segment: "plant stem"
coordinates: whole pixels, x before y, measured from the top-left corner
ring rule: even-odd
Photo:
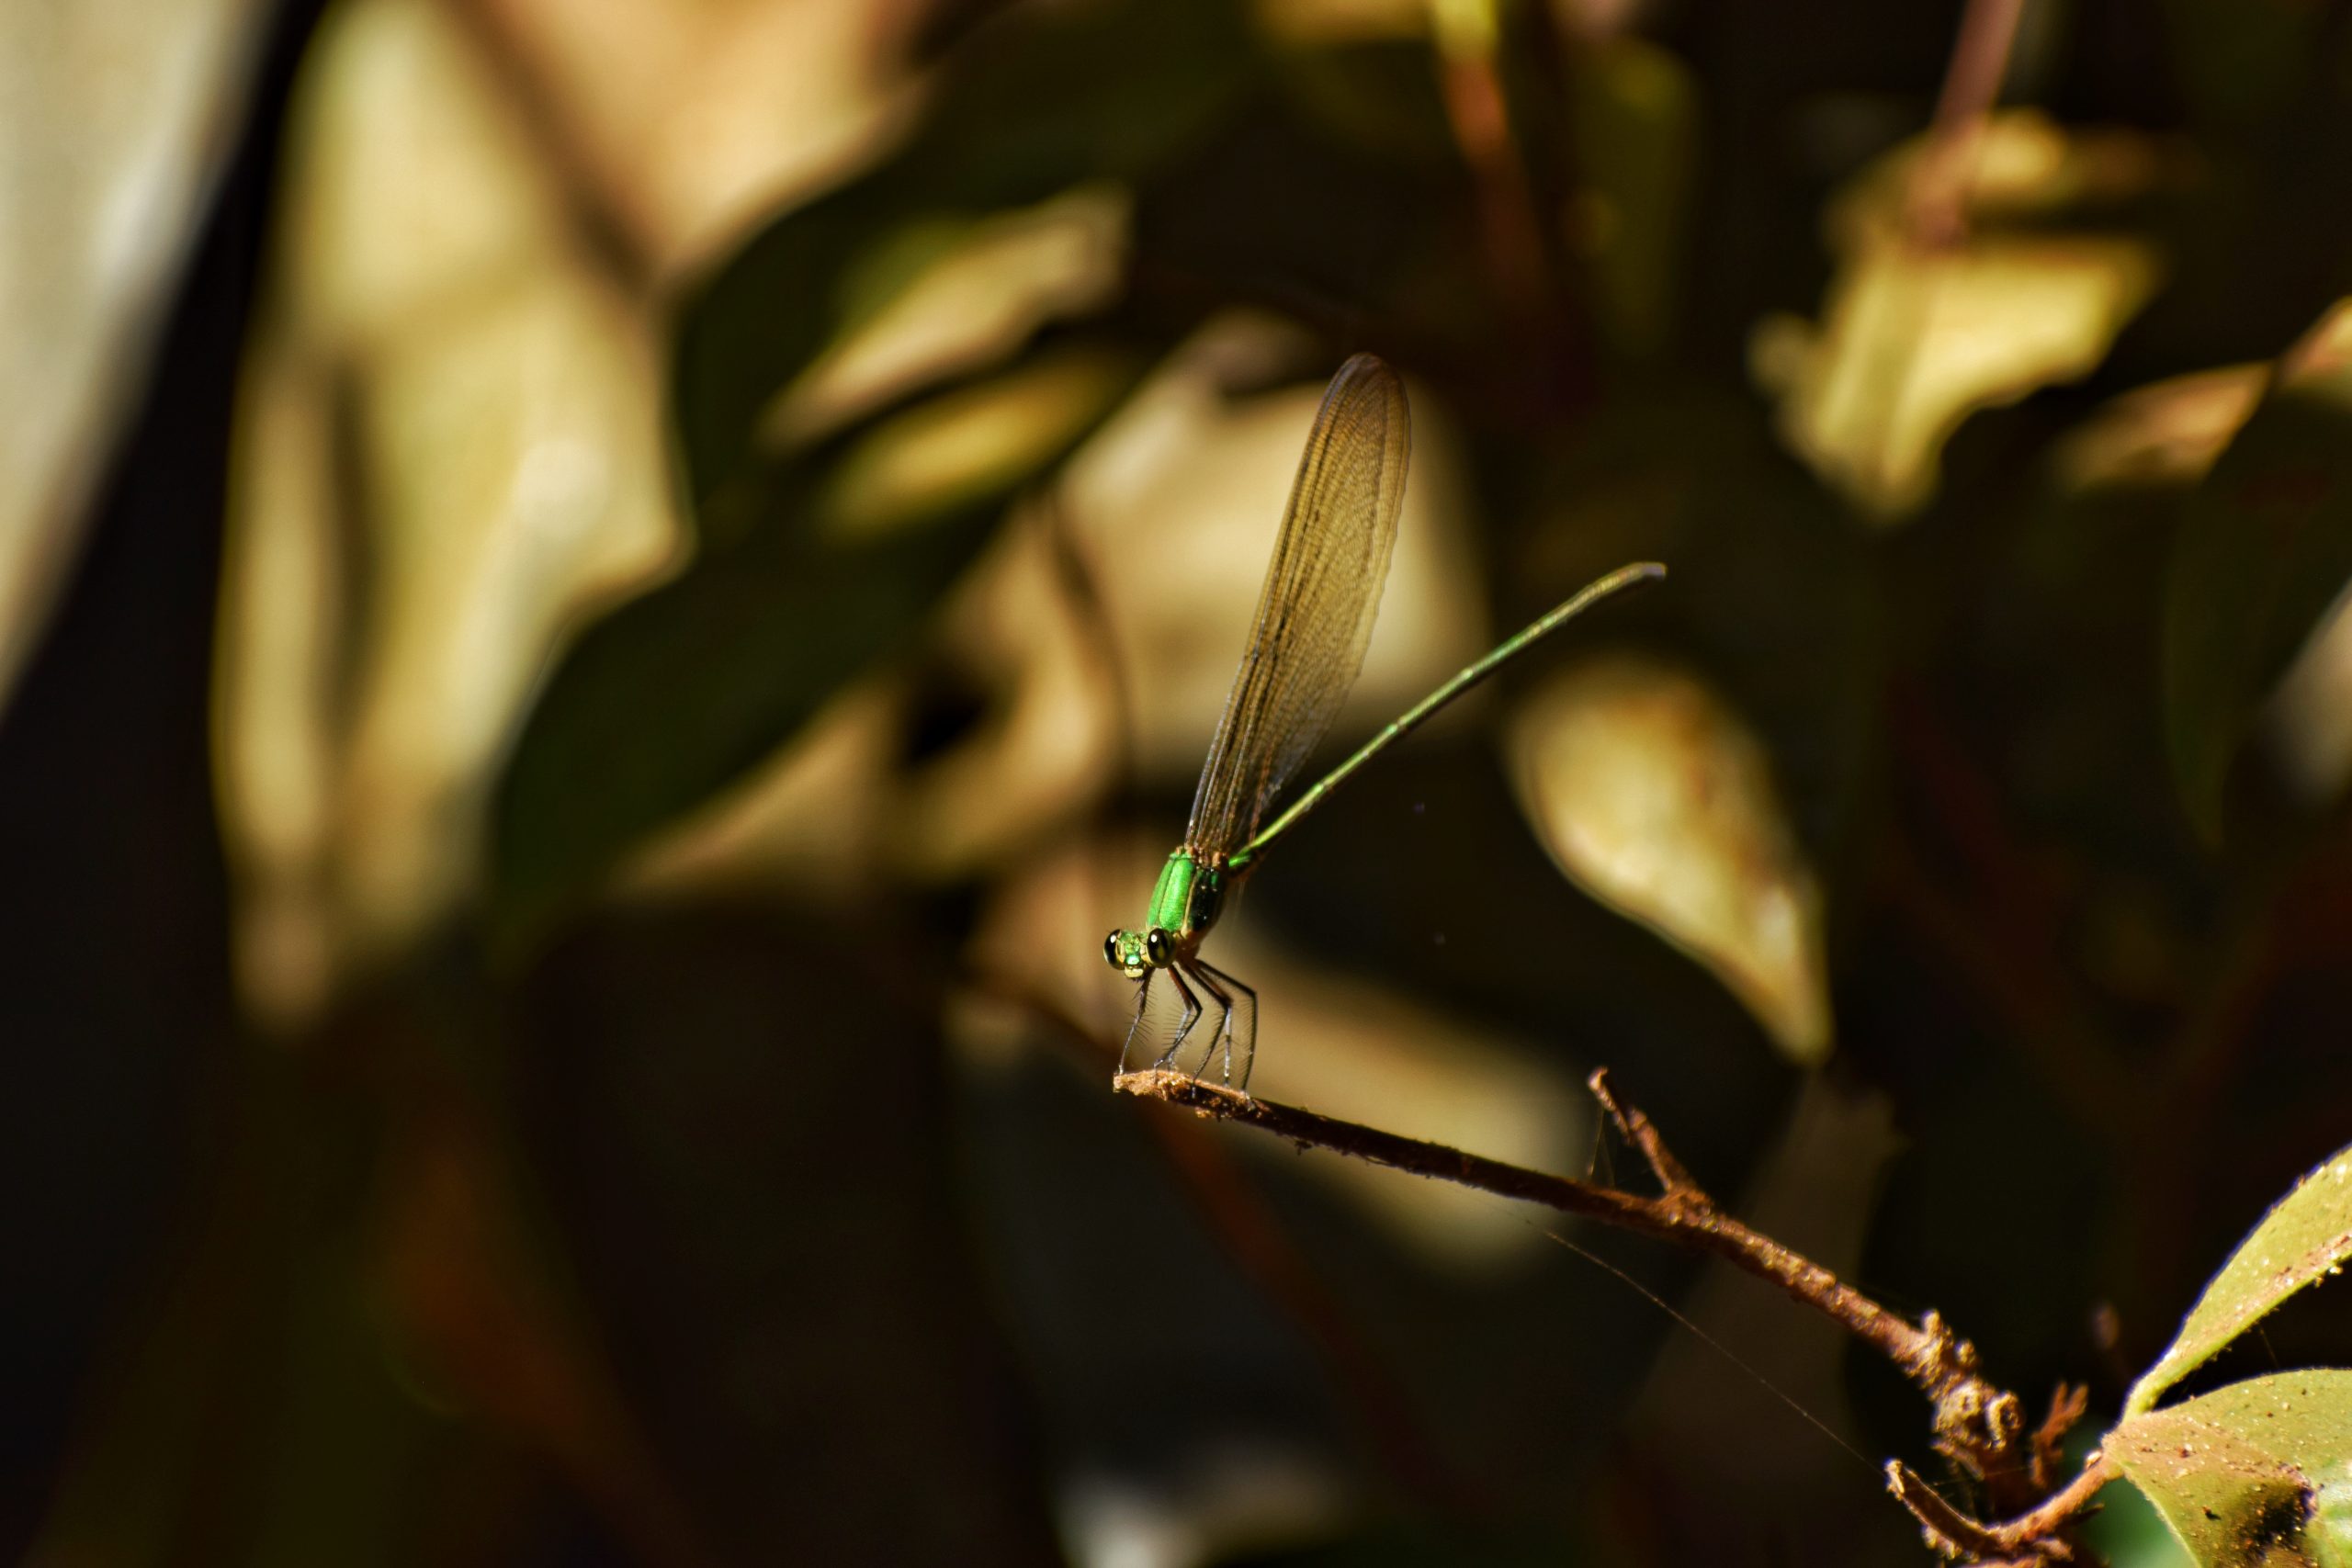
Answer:
[[[1978,1375],[1975,1350],[1931,1311],[1912,1323],[1838,1279],[1832,1272],[1723,1211],[1687,1173],[1646,1116],[1615,1099],[1604,1070],[1593,1073],[1589,1086],[1621,1134],[1643,1155],[1663,1190],[1652,1197],[1546,1173],[1235,1091],[1175,1070],[1118,1074],[1114,1089],[1255,1128],[1288,1141],[1554,1209],[1708,1253],[1776,1286],[1883,1352],[1934,1403],[1937,1448],[1979,1478],[2029,1473],[2031,1450],[2055,1441],[2048,1431],[2028,1434],[2018,1397]],[[2102,1461],[2095,1458],[2082,1476],[2006,1525],[1983,1525],[1958,1512],[1898,1463],[1890,1467],[1890,1486],[1934,1538],[1982,1561],[2038,1559],[2065,1554],[2055,1536],[2105,1481]]]

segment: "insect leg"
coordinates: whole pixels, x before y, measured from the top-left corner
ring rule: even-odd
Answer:
[[[1152,1064],[1155,1070],[1168,1067],[1175,1059],[1202,1012],[1201,1004],[1186,984],[1180,969],[1170,968],[1166,971],[1182,1000],[1183,1014],[1170,1043]]]
[[[1148,969],[1137,983],[1137,999],[1129,1028],[1123,1042],[1118,1071],[1123,1075],[1128,1070],[1127,1061],[1134,1039],[1145,1018],[1153,972]]]
[[[1227,1049],[1227,1082],[1246,1096],[1250,1070],[1254,1064],[1254,1051],[1258,1020],[1258,995],[1254,988],[1239,981],[1226,972],[1200,963],[1199,969],[1213,977],[1230,992],[1232,996],[1219,995],[1227,1009],[1225,1029]],[[1238,1032],[1242,1064],[1239,1082],[1235,1086],[1231,1075],[1231,1055],[1234,1039]],[[1246,1019],[1237,1031],[1235,1021],[1235,997],[1241,998],[1246,1010]]]
[[[1190,967],[1191,977],[1220,1006],[1220,1021],[1216,1034],[1204,1054],[1203,1061],[1194,1075],[1196,1082],[1223,1047],[1224,1066],[1221,1082],[1230,1087],[1232,1079],[1232,1047],[1234,1030],[1233,997],[1219,982],[1216,972],[1195,959]]]

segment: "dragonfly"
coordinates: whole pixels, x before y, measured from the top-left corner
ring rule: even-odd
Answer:
[[[1409,412],[1402,379],[1377,356],[1359,353],[1342,365],[1328,389],[1306,442],[1258,604],[1252,630],[1199,778],[1183,841],[1161,865],[1141,927],[1111,931],[1102,947],[1109,966],[1138,983],[1135,1011],[1121,1051],[1122,1074],[1148,1014],[1154,980],[1164,974],[1182,1002],[1182,1021],[1152,1068],[1173,1066],[1205,1010],[1203,994],[1218,1009],[1217,1023],[1194,1077],[1222,1057],[1222,1082],[1245,1093],[1255,1055],[1257,992],[1200,956],[1203,942],[1269,851],[1344,781],[1495,671],[1600,600],[1666,575],[1659,562],[1633,562],[1593,581],[1442,683],[1310,786],[1269,823],[1264,816],[1327,733],[1363,660],[1394,545],[1409,458]]]

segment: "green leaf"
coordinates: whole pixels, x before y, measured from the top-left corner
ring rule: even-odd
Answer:
[[[2148,1495],[2200,1565],[2311,1562],[2327,1559],[2334,1551],[2327,1504],[2352,1476],[2352,1371],[2319,1370],[2273,1374],[2239,1382],[2166,1409],[2131,1415],[2107,1436],[2104,1448],[2131,1481]]]
[[[560,666],[529,718],[492,802],[492,920],[509,937],[527,931],[657,830],[743,775],[803,725],[835,691],[908,637],[989,537],[1009,494],[1083,441],[1132,387],[1141,362],[1116,347],[1073,345],[980,387],[958,389],[831,445],[780,502],[807,522],[802,529],[706,556],[682,575],[590,626]]]
[[[1024,8],[984,28],[954,54],[928,113],[907,142],[876,170],[770,223],[684,304],[673,374],[688,491],[704,534],[727,536],[746,514],[758,514],[768,479],[761,429],[765,410],[826,347],[876,313],[973,224],[1009,209],[1033,206],[1091,181],[1137,179],[1194,141],[1236,97],[1255,64],[1249,34],[1229,0],[1170,5],[1127,0],[1120,4]]]
[[[535,924],[663,826],[740,777],[798,728],[834,691],[905,638],[979,548],[1006,498],[1090,434],[1167,334],[1113,321],[1023,346],[1002,375],[968,363],[941,367],[942,376],[984,378],[938,394],[915,385],[812,446],[794,447],[771,428],[781,393],[992,220],[1098,181],[1136,181],[1193,143],[1236,96],[1255,66],[1250,35],[1232,0],[1177,6],[1119,2],[1023,10],[979,29],[944,68],[925,116],[904,144],[871,173],[772,223],[683,304],[673,389],[687,499],[707,553],[682,576],[591,627],[560,663],[526,727],[492,804],[492,916],[509,937]]]
[[[2194,494],[2174,551],[2165,620],[2164,679],[2168,739],[2177,782],[2191,817],[2209,839],[2218,839],[2229,768],[2270,690],[2352,579],[2352,302],[2343,302],[2281,360],[2267,397]]]
[[[2173,1343],[2135,1384],[2124,1406],[2128,1416],[2150,1411],[2164,1392],[2228,1345],[2255,1322],[2308,1284],[2340,1272],[2344,1258],[2352,1255],[2352,1147],[2346,1148],[2306,1176],[2259,1224],[2207,1287]]]

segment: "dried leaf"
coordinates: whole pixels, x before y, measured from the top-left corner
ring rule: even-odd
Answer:
[[[1833,1040],[1819,891],[1784,818],[1765,752],[1747,728],[1706,685],[1684,673],[1645,660],[1613,657],[1558,675],[1529,699],[1511,724],[1510,744],[1522,807],[1563,871],[1588,892],[1656,931],[1706,965],[1749,1009],[1788,1058],[1808,1066],[1826,1058]]]
[[[2249,1326],[2303,1287],[2340,1272],[2344,1260],[2352,1255],[2352,1147],[2347,1147],[2310,1173],[2267,1213],[2207,1287],[2173,1343],[2138,1381],[2126,1402],[2127,1414],[2149,1411],[2165,1391],[2221,1350]]]

